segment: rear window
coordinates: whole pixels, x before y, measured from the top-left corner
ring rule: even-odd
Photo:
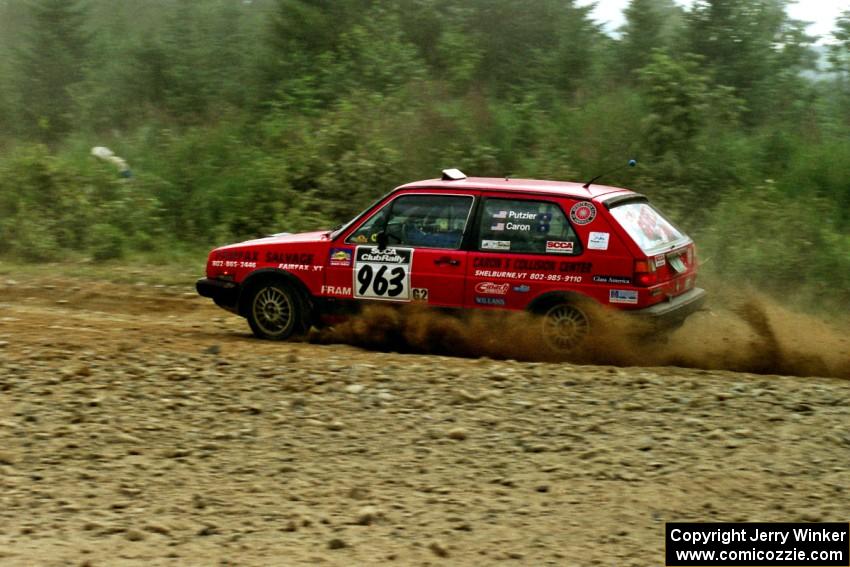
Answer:
[[[610,212],[634,241],[646,254],[663,247],[668,247],[672,244],[685,238],[684,234],[671,223],[658,211],[647,202],[632,202],[612,207]]]

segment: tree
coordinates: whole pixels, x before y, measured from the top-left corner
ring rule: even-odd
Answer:
[[[19,50],[16,64],[22,115],[28,131],[49,142],[54,141],[71,128],[74,107],[71,88],[83,80],[88,37],[84,31],[85,13],[76,2],[69,0],[41,0],[30,5],[32,23],[23,47]]]
[[[649,63],[654,49],[668,49],[673,46],[683,28],[683,10],[671,0],[631,0],[624,12],[626,22],[620,29],[622,37],[618,45],[619,59],[627,76],[636,76],[637,71]]]
[[[829,52],[828,57],[832,71],[838,75],[842,85],[846,87],[848,79],[850,79],[850,10],[845,10],[836,22],[836,29],[831,33],[836,42],[829,46]]]
[[[750,122],[754,123],[760,118],[766,116],[780,104],[791,83],[797,83],[801,71],[812,67],[815,58],[807,46],[814,40],[804,33],[805,23],[788,18],[786,7],[793,0],[751,0],[745,3],[738,0],[697,0],[687,14],[687,50],[703,57],[717,83],[732,87],[745,100],[750,111]]]

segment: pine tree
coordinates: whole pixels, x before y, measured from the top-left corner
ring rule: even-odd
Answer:
[[[622,37],[618,47],[619,59],[624,67],[626,75],[634,77],[639,69],[651,62],[653,49],[667,49],[672,47],[683,27],[683,11],[671,0],[631,0],[624,12],[626,22],[621,29]]]
[[[84,29],[86,14],[74,0],[40,0],[30,5],[32,24],[23,46],[17,53],[16,65],[19,89],[18,95],[22,118],[29,133],[48,142],[55,141],[71,128],[74,105],[71,89],[83,80],[88,39]]]

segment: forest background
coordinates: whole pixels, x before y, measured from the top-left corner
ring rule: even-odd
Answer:
[[[0,257],[9,262],[184,263],[202,272],[206,253],[213,246],[275,232],[327,228],[344,221],[399,183],[438,176],[441,169],[456,166],[470,175],[586,180],[636,157],[640,166],[615,172],[599,181],[645,193],[696,240],[705,275],[827,308],[850,305],[850,10],[842,14],[831,36],[817,46],[803,23],[787,17],[785,0],[697,0],[686,10],[669,0],[631,0],[618,34],[607,35],[576,0],[144,0],[0,0]],[[108,146],[130,163],[130,180],[90,154],[92,146]]]

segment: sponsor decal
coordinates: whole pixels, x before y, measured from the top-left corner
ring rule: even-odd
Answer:
[[[512,290],[519,293],[526,293],[530,291],[531,287],[527,285],[524,284],[516,286],[513,286]]]
[[[499,306],[504,306],[506,303],[504,298],[492,297],[483,297],[475,296],[475,303],[480,305]]]
[[[495,250],[506,251],[511,249],[511,245],[510,241],[496,240],[481,240],[481,249],[488,250]]]
[[[486,257],[478,257],[474,259],[474,268],[502,268],[502,259],[498,258]]]
[[[501,222],[491,225],[491,231],[504,231],[505,229],[505,223]]]
[[[582,201],[574,204],[570,210],[570,218],[574,224],[581,225],[585,225],[590,223],[595,219],[596,213],[596,209],[593,203],[588,201]]]
[[[507,283],[499,284],[491,282],[479,282],[475,287],[475,293],[486,295],[506,295],[511,285]]]
[[[558,270],[562,273],[578,273],[589,274],[592,268],[592,262],[561,262]]]
[[[608,232],[589,232],[588,243],[587,248],[591,250],[608,250],[610,235]]]
[[[428,302],[429,296],[429,290],[426,288],[412,288],[412,297],[413,301],[422,302]]]
[[[658,268],[662,267],[666,265],[666,259],[664,255],[659,255],[654,258],[655,267]]]
[[[574,249],[574,242],[554,241],[546,241],[545,249],[546,253],[565,254],[572,254]]]
[[[609,303],[632,304],[638,304],[638,292],[635,290],[617,290],[613,289],[609,291]]]
[[[353,285],[354,297],[359,298],[404,301],[410,300],[411,296],[410,279],[410,272],[414,250],[410,248],[387,248],[381,251],[375,246],[357,246],[355,253],[355,263],[353,273]]]
[[[352,288],[348,287],[335,286],[331,286],[321,285],[321,293],[324,294],[342,296],[351,297],[352,293]]]
[[[329,264],[332,266],[342,266],[347,267],[352,265],[352,250],[348,248],[331,248],[329,254]]]
[[[529,270],[552,271],[556,271],[556,262],[551,260],[532,260],[519,258],[514,263],[514,268],[517,270]]]
[[[313,254],[285,253],[271,251],[267,251],[265,257],[265,262],[271,264],[275,263],[280,264],[292,264],[304,266],[310,265],[314,263],[313,258]]]
[[[212,258],[215,260],[246,261],[251,261],[255,262],[258,261],[258,251],[254,250],[224,250],[215,252]]]
[[[592,278],[594,282],[600,283],[623,284],[631,284],[632,280],[630,277],[624,276],[596,275]]]

